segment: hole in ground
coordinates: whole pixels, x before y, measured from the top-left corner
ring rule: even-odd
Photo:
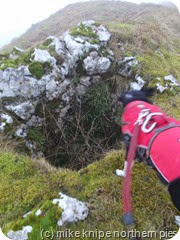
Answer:
[[[73,103],[73,107],[68,113],[62,126],[58,123],[58,117],[59,115],[56,110],[59,105],[59,100],[42,105],[37,108],[38,112],[38,115],[45,119],[42,129],[38,130],[35,128],[31,135],[36,138],[36,142],[41,142],[42,152],[44,153],[45,157],[53,166],[71,168],[69,169],[78,170],[101,158],[107,151],[120,148],[121,137],[120,126],[116,123],[115,118],[119,123],[118,119],[120,119],[121,113],[120,111],[112,111],[112,101],[110,91],[105,83],[91,87],[79,102],[75,101]],[[119,116],[116,116],[118,112]]]
[[[66,126],[58,129],[55,123],[50,125],[46,127],[48,139],[46,141],[44,145],[44,154],[46,158],[52,165],[69,168],[74,170],[78,170],[85,167],[91,163],[95,161],[100,159],[104,153],[110,150],[120,148],[121,134],[119,125],[117,124],[109,113],[94,117],[90,115],[91,111],[87,112],[86,110],[86,114],[76,111],[76,113],[72,113],[73,118],[66,122]]]

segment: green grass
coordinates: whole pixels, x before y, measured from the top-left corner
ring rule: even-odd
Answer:
[[[175,55],[173,57],[169,54],[168,58],[160,55],[155,52],[148,52],[150,53],[145,53],[138,57],[137,59],[138,61],[142,66],[144,77],[146,74],[146,76],[150,75],[153,77],[162,77],[162,78],[167,75],[169,75],[172,70],[174,70],[175,73],[178,70],[176,64],[177,59],[179,59],[179,56]],[[172,60],[174,57],[174,63]]]
[[[107,46],[101,46],[100,49],[100,55],[104,57],[107,57],[108,53],[108,49]]]
[[[33,161],[27,157],[12,153],[0,153],[0,167],[2,171],[0,173],[1,180],[0,185],[0,224],[6,234],[10,229],[15,230],[22,229],[22,226],[30,225],[33,226],[33,232],[29,234],[29,240],[39,239],[41,229],[47,230],[51,229],[55,232],[61,229],[57,227],[57,221],[60,217],[62,212],[61,209],[51,203],[52,199],[57,198],[60,191],[78,199],[90,203],[89,208],[90,212],[88,218],[75,224],[67,224],[66,227],[76,231],[101,229],[103,231],[122,231],[126,229],[122,221],[122,206],[121,201],[122,179],[115,175],[115,169],[123,167],[124,155],[124,151],[112,151],[102,159],[77,172],[68,170],[59,170],[46,172],[39,171],[36,167],[38,161]],[[134,227],[138,230],[154,230],[161,231],[167,229],[178,230],[174,223],[174,215],[178,213],[173,206],[167,193],[164,186],[159,182],[154,171],[141,164],[135,164],[133,171],[133,185],[132,190],[133,196],[134,214],[136,221]],[[33,211],[33,214],[24,219],[21,217],[29,211]],[[35,213],[40,207],[42,211],[42,216],[36,217]]]
[[[103,115],[107,113],[110,109],[110,101],[109,90],[107,86],[103,84],[96,84],[96,85],[88,89],[88,90],[84,96],[85,103],[88,110],[87,118],[90,118],[91,120],[96,118],[96,120],[99,119],[100,121],[101,117],[103,120]]]
[[[165,92],[162,94],[156,94],[153,99],[153,102],[161,107],[166,114],[180,120],[180,116],[179,105],[180,94],[179,92],[174,96],[169,95],[169,92]]]
[[[133,28],[137,26],[135,24],[123,23],[113,22],[109,22],[111,23],[107,23],[107,24],[109,28],[109,29],[114,30],[122,30],[129,31],[133,29]]]
[[[42,152],[43,150],[43,146],[45,142],[45,137],[42,132],[42,129],[38,127],[32,127],[28,129],[28,134],[27,132],[28,138],[28,139],[33,141],[37,143]]]
[[[140,55],[137,58],[139,65],[137,69],[138,73],[142,78],[148,82],[148,86],[151,87],[156,87],[156,84],[159,83],[164,87],[167,83],[169,87],[170,88],[164,91],[169,91],[169,94],[173,95],[179,92],[179,88],[175,86],[174,87],[170,81],[165,81],[164,78],[166,76],[172,74],[177,80],[180,84],[180,68],[178,64],[180,60],[180,56],[177,51],[169,51],[169,53],[166,49],[162,48],[157,52],[149,49],[149,51],[142,51]],[[171,91],[169,90],[172,86],[173,90]]]

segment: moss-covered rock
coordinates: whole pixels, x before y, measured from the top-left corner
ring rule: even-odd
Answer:
[[[15,47],[14,47],[11,53],[14,55],[19,55],[23,53],[24,51],[22,49]]]

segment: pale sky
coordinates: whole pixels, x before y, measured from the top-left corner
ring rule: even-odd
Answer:
[[[86,0],[0,0],[0,47],[10,42],[12,38],[16,37],[23,33],[35,23],[41,21],[65,6],[71,3],[88,1]],[[153,0],[128,0],[126,1],[139,3],[144,2],[153,2],[157,3],[159,1]],[[180,0],[172,0],[178,7],[180,9]]]

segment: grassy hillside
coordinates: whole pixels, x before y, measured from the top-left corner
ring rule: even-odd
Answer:
[[[42,239],[40,233],[42,229],[54,232],[58,230],[87,231],[120,231],[127,230],[122,220],[122,178],[115,176],[116,168],[123,168],[125,153],[123,147],[119,145],[120,150],[104,151],[99,160],[92,163],[91,159],[87,160],[84,168],[77,171],[65,168],[55,168],[44,159],[33,159],[23,153],[19,153],[24,143],[20,140],[10,138],[10,134],[4,137],[0,132],[0,225],[5,234],[10,230],[17,231],[28,225],[33,226],[33,232],[29,234],[28,240]],[[112,35],[110,42],[110,47],[116,56],[112,66],[112,74],[108,79],[118,93],[127,88],[130,81],[135,81],[135,75],[141,76],[146,82],[146,86],[154,86],[158,82],[165,85],[164,76],[172,74],[180,83],[180,35],[179,14],[177,10],[149,4],[138,5],[124,2],[109,2],[100,1],[96,2],[82,3],[70,5],[56,13],[49,18],[35,25],[19,38],[6,47],[4,52],[15,45],[26,49],[43,42],[48,35],[59,35],[82,20],[93,19],[107,26]],[[174,221],[174,216],[180,214],[173,205],[168,194],[167,189],[159,180],[154,171],[142,163],[134,165],[132,180],[132,193],[135,222],[133,228],[139,231],[157,231],[157,237],[149,237],[144,239],[160,239],[159,231],[178,231]],[[68,224],[58,227],[56,222],[61,218],[62,209],[52,204],[52,200],[59,197],[59,192],[89,203],[89,214],[86,220],[72,224]],[[173,91],[166,91],[153,97],[152,102],[158,105],[168,114],[180,120],[179,100],[180,93],[177,89]],[[117,74],[117,63],[120,57],[134,56],[139,63],[132,78],[128,79]],[[18,58],[1,60],[3,64],[2,70],[8,67],[16,68],[22,64],[28,65],[33,49],[24,53]],[[31,137],[39,142],[45,141],[40,132],[32,128]],[[41,208],[42,212],[41,216],[36,216],[36,211]],[[23,215],[32,210],[32,214],[23,219]],[[81,237],[77,239],[99,239],[96,238]],[[39,69],[37,62],[32,67]],[[102,101],[104,104],[104,92],[102,91]],[[92,100],[96,99],[92,90]],[[52,122],[50,117],[49,123],[51,127]],[[98,96],[100,91],[96,88]],[[107,239],[106,236],[100,239]],[[59,239],[54,236],[54,240]],[[122,239],[117,237],[112,239]],[[142,240],[145,238],[136,238]]]
[[[122,221],[122,210],[121,199],[122,179],[115,175],[115,169],[123,166],[124,155],[123,151],[112,151],[99,161],[77,172],[68,170],[54,169],[49,169],[44,160],[37,160],[32,162],[28,157],[22,156],[11,152],[7,153],[1,152],[0,157],[0,166],[3,171],[1,171],[0,194],[0,224],[3,228],[3,232],[6,233],[11,229],[16,231],[22,229],[23,226],[29,225],[33,227],[33,232],[29,234],[29,240],[40,239],[40,233],[42,229],[47,230],[52,230],[54,233],[59,230],[71,229],[73,231],[96,231],[96,229],[103,231],[120,231],[127,230]],[[157,231],[157,232],[171,230],[177,231],[177,227],[174,223],[174,216],[177,212],[172,205],[163,185],[159,181],[156,175],[153,171],[142,164],[138,164],[134,166],[133,177],[133,193],[134,215],[136,220],[133,227],[138,231],[146,230]],[[62,210],[52,203],[52,199],[57,198],[60,191],[70,196],[88,202],[90,212],[87,219],[74,224],[68,224],[62,227],[57,227],[57,221],[61,218]],[[40,207],[43,212],[42,216],[36,216],[35,213]],[[34,212],[24,219],[22,216],[29,211]],[[86,239],[82,235],[79,239]]]
[[[148,27],[150,22],[154,23],[158,27],[166,33],[167,31],[167,38],[170,30],[171,35],[177,35],[180,27],[178,23],[179,21],[179,13],[177,9],[171,8],[167,8],[159,5],[145,4],[137,5],[132,3],[124,2],[94,1],[92,2],[85,2],[68,5],[68,6],[52,15],[47,19],[43,21],[33,25],[27,32],[18,38],[13,40],[11,43],[3,48],[3,51],[11,50],[15,46],[20,47],[25,49],[37,45],[50,35],[58,36],[73,26],[82,21],[92,19],[103,24],[107,24],[111,30],[112,23],[121,24],[126,23],[133,25],[141,26],[142,30],[141,31],[146,33]],[[118,30],[118,26],[116,26],[116,30]],[[130,30],[126,28],[125,30]]]

